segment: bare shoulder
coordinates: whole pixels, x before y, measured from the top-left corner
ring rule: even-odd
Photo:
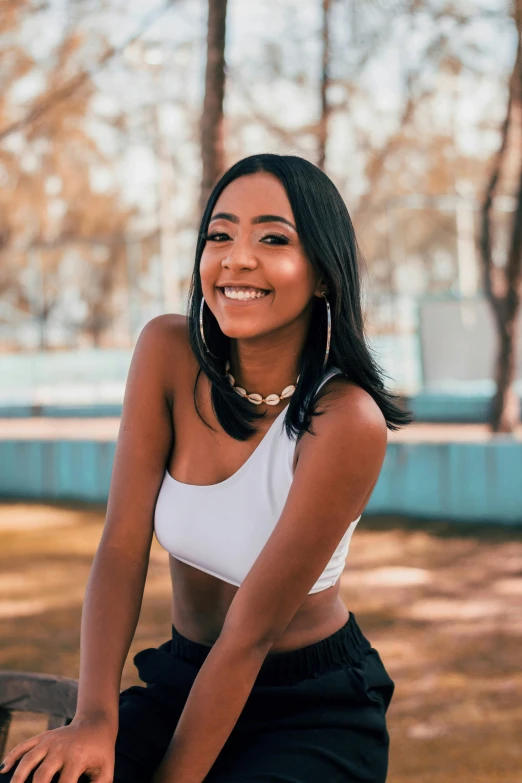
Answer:
[[[147,355],[149,361],[159,368],[166,390],[173,390],[176,379],[183,375],[192,354],[188,334],[188,326],[186,316],[174,313],[167,313],[154,317],[143,326],[136,345],[136,353],[142,352]]]
[[[157,316],[146,323],[142,330],[138,339],[138,346],[142,343],[145,349],[153,355],[154,359],[165,363],[165,369],[174,364],[178,365],[185,360],[190,347],[188,336],[188,328],[186,316],[175,313],[166,313]]]
[[[379,406],[371,394],[355,383],[341,376],[337,375],[330,379],[323,387],[317,401],[317,410],[324,414],[314,418],[314,431],[328,438],[338,438],[353,442],[360,440],[365,442],[372,441],[377,448],[387,445],[388,430],[385,418]]]
[[[341,376],[336,376],[324,384],[317,399],[316,409],[321,415],[312,417],[310,431],[302,433],[294,476],[294,485],[306,494],[313,485],[314,477],[321,477],[320,481],[337,493],[337,497],[345,499],[346,489],[350,487],[354,498],[361,492],[361,502],[353,511],[352,520],[361,514],[377,481],[386,455],[388,430],[385,418],[379,406],[370,394],[356,384]]]
[[[186,316],[174,313],[168,313],[156,316],[147,322],[142,329],[140,335],[140,339],[144,338],[151,349],[160,351],[170,348],[175,344],[181,349],[188,343],[188,328]]]

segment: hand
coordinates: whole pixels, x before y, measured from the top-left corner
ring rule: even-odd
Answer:
[[[116,734],[112,724],[105,718],[75,719],[67,726],[45,731],[16,745],[7,755],[4,760],[4,766],[0,773],[0,783],[2,783],[2,775],[18,763],[10,783],[23,783],[34,769],[38,768],[37,783],[50,783],[55,774],[61,772],[60,783],[77,783],[83,773],[97,783],[113,783]]]

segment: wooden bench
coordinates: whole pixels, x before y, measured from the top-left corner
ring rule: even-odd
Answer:
[[[70,678],[54,675],[12,671],[0,670],[0,760],[5,757],[8,733],[12,717],[12,713],[16,711],[47,714],[48,718],[47,729],[52,729],[67,725],[71,722],[76,710],[78,681]]]

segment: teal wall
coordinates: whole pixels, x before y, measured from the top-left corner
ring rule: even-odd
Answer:
[[[456,389],[448,390],[436,390],[424,389],[406,401],[417,422],[446,423],[450,422],[465,423],[484,423],[490,421],[490,410],[494,391],[478,390],[473,391],[463,385],[459,393]],[[519,403],[522,409],[522,385],[519,381],[514,387],[519,396]]]
[[[0,440],[0,498],[15,497],[27,499],[74,499],[97,502],[105,502],[108,496],[112,466],[116,442],[80,440]]]
[[[390,443],[379,480],[365,514],[393,514],[458,521],[522,524],[522,443],[505,437],[493,442],[481,443]],[[44,440],[17,441],[0,440],[0,498],[57,499],[105,502],[108,495],[115,443],[98,441]]]
[[[394,443],[389,445],[383,469],[366,511],[377,514],[394,514],[457,521],[494,522],[522,524],[522,442],[504,438],[495,442],[479,443],[448,442],[444,443]]]

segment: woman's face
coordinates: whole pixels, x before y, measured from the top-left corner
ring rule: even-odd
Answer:
[[[275,176],[264,172],[240,177],[229,184],[221,193],[216,203],[209,223],[206,243],[202,255],[200,269],[203,294],[223,333],[232,338],[245,338],[261,336],[282,328],[301,317],[306,318],[313,295],[320,295],[319,277],[304,252],[295,228],[295,221],[286,192],[282,184]],[[256,290],[262,289],[268,293],[259,298],[227,298],[227,294],[238,295],[239,291],[252,292],[252,288]]]

